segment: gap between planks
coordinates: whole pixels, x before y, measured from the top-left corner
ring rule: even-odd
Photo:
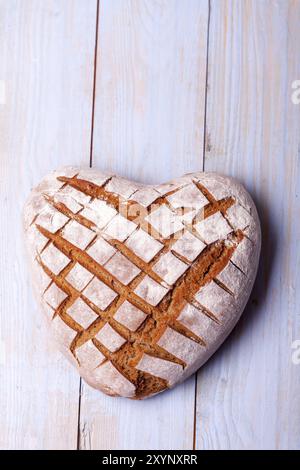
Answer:
[[[203,138],[203,150],[202,171],[205,171],[205,164],[206,148],[207,140],[206,136],[207,132],[207,113],[208,91],[208,77],[209,55],[209,47],[210,29],[211,7],[211,0],[207,0],[208,2],[207,32],[206,45],[206,66],[205,87],[204,110],[204,124],[203,122],[204,127]],[[192,449],[196,451],[197,441],[197,404],[198,374],[198,370],[195,373],[195,379],[194,402],[194,419],[193,438]]]
[[[95,109],[96,90],[97,70],[98,41],[99,37],[99,26],[100,4],[100,0],[96,0],[97,4],[96,8],[95,29],[95,35],[94,58],[93,81],[92,101],[91,120],[90,150],[89,161],[90,168],[92,168],[93,162],[93,147],[94,131]],[[78,410],[77,436],[77,450],[80,450],[81,446],[81,407],[82,385],[82,379],[80,376],[79,385]]]

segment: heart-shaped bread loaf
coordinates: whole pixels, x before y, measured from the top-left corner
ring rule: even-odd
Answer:
[[[170,388],[196,371],[218,348],[236,324],[249,297],[257,271],[261,240],[259,219],[253,201],[243,187],[234,179],[210,173],[194,173],[162,185],[146,186],[92,169],[68,167],[47,176],[32,192],[26,205],[24,215],[26,236],[33,273],[33,282],[37,297],[50,324],[50,330],[63,351],[78,368],[81,375],[92,386],[110,395],[141,399]]]

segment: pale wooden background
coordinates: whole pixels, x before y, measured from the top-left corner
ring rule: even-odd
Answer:
[[[0,448],[19,449],[193,449],[300,449],[300,366],[292,363],[292,342],[300,337],[299,243],[300,131],[300,106],[291,103],[292,82],[300,78],[300,0],[79,0],[0,0],[0,314]],[[63,164],[90,164],[148,183],[159,182],[196,170],[218,171],[237,176],[251,192],[257,204],[263,227],[263,246],[260,271],[252,297],[240,323],[222,348],[197,375],[173,390],[142,403],[106,397],[80,382],[78,375],[53,347],[32,297],[25,264],[21,233],[21,210],[30,189],[45,173]]]

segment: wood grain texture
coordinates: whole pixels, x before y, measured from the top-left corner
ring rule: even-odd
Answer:
[[[221,349],[198,374],[196,405],[196,447],[200,449],[300,449],[300,366],[292,363],[292,342],[300,339],[299,249],[300,233],[299,214],[300,106],[292,103],[292,81],[300,79],[300,1],[293,0],[100,0],[95,87],[94,82],[94,59],[97,10],[97,0],[0,0],[0,389],[0,449],[76,448],[77,440],[81,449],[173,449],[190,449],[193,444],[195,379],[191,379],[174,390],[143,402],[109,398],[83,384],[79,411],[79,377],[52,345],[39,310],[32,298],[30,283],[24,260],[21,227],[21,211],[30,189],[49,171],[61,165],[89,163],[91,138],[94,165],[146,183],[161,182],[186,172],[202,169],[203,144],[205,140],[205,169],[237,176],[254,196],[263,225],[263,251],[260,270],[254,293],[240,323]],[[205,101],[206,63],[208,49],[208,93]],[[80,410],[80,433],[77,437]]]
[[[93,154],[95,163],[103,169],[117,171],[123,176],[149,183],[157,183],[189,172],[202,170],[202,153],[203,141],[208,3],[207,0],[168,1],[138,0],[102,0],[100,4],[100,13]]]
[[[208,11],[208,1],[134,1],[104,0],[100,4],[93,152],[93,164],[104,170],[112,170],[124,176],[147,183],[164,181],[189,171],[202,169],[206,63],[206,42]],[[83,383],[81,401],[80,426],[80,449],[191,449],[193,445],[195,382],[193,378],[173,390],[143,402],[134,402],[106,397],[94,391]]]
[[[300,449],[300,403],[299,399],[300,381],[299,366],[292,364],[292,342],[300,336],[299,297],[299,217],[300,107],[291,102],[292,82],[300,77],[300,57],[299,53],[300,35],[300,1],[253,0],[215,1],[211,2],[209,45],[205,170],[221,172],[237,176],[253,194],[262,221],[263,239],[261,266],[253,295],[241,321],[233,334],[219,352],[198,374],[197,411],[197,448],[205,449]]]
[[[1,399],[0,416],[1,427],[0,448],[9,449],[29,449],[76,448],[78,415],[79,377],[50,342],[41,313],[32,298],[29,277],[25,267],[24,252],[22,244],[21,212],[30,188],[38,182],[44,174],[56,167],[73,163],[88,165],[90,145],[96,1],[83,2],[79,0],[0,1],[0,80],[4,83],[5,93],[0,105],[0,145],[1,149],[0,166],[0,225],[1,229],[0,250],[0,304],[1,316],[0,339],[0,395]]]

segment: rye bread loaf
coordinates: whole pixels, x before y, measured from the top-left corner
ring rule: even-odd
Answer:
[[[236,180],[215,174],[194,173],[162,185],[146,186],[131,182],[117,176],[103,173],[93,169],[68,167],[50,174],[32,192],[24,210],[24,223],[29,256],[32,267],[34,289],[59,347],[78,369],[82,377],[92,386],[110,395],[141,399],[158,393],[173,386],[193,373],[214,353],[236,324],[249,297],[257,271],[261,241],[260,226],[256,209],[250,196]]]

